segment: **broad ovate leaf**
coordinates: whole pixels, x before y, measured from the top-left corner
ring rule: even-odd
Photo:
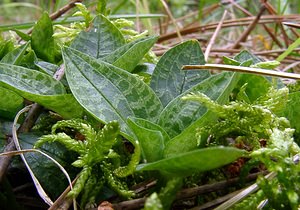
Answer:
[[[89,31],[82,31],[74,40],[71,45],[71,47],[96,58],[102,58],[106,56],[111,53],[125,44],[125,40],[122,34],[117,27],[113,24],[103,15],[99,15],[94,19],[92,27]]]
[[[155,43],[157,41],[157,37],[152,36],[150,37],[142,38],[129,43],[119,48],[107,56],[102,59],[104,61],[113,64],[113,65],[128,71],[132,73],[133,70],[139,63],[145,55],[151,48]]]
[[[203,54],[197,40],[191,40],[180,44],[176,46],[169,50],[162,56],[157,64],[152,77],[150,85],[154,91],[159,97],[165,107],[168,103],[179,95],[210,76],[210,72],[206,71],[191,70],[185,71],[180,70],[184,64],[185,65],[204,64],[205,62]]]
[[[187,176],[193,173],[206,171],[221,167],[232,162],[241,157],[247,155],[246,151],[231,147],[226,147],[220,146],[218,147],[212,147],[201,149],[196,150],[184,153],[179,153],[171,157],[160,160],[152,163],[142,164],[138,165],[137,170],[140,171],[148,171],[157,170],[164,173],[180,176]]]
[[[12,90],[21,96],[31,101],[37,102],[45,107],[50,109],[58,113],[64,117],[68,118],[81,116],[83,110],[71,94],[67,94],[64,87],[61,82],[57,81],[47,74],[34,70],[18,66],[8,64],[0,63],[0,86],[4,87],[8,89]]]
[[[124,70],[123,70],[105,62],[98,60],[71,48],[64,48],[63,52],[63,56],[66,68],[66,75],[71,91],[80,104],[89,112],[99,120],[106,123],[110,121],[117,120],[120,124],[122,132],[130,135],[132,134],[126,122],[128,117],[137,117],[146,119],[151,121],[155,121],[162,108],[160,101],[150,87],[133,75]]]

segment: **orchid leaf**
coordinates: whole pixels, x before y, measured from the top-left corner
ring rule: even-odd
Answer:
[[[162,102],[165,107],[168,103],[179,95],[210,76],[210,73],[207,71],[200,71],[194,70],[182,71],[181,69],[183,65],[205,64],[204,56],[199,45],[198,41],[194,40],[190,40],[180,44],[172,48],[168,51],[162,56],[157,64],[155,69],[153,73],[150,85],[154,91],[158,96]]]
[[[75,117],[80,117],[83,111],[72,95],[66,93],[65,89],[61,82],[55,80],[51,76],[41,72],[34,70],[18,66],[7,64],[0,63],[0,85],[15,92],[21,96],[27,99],[38,103],[56,112],[64,117],[68,118]]]
[[[120,123],[121,131],[130,136],[133,134],[127,124],[127,117],[140,117],[154,122],[162,109],[162,106],[159,100],[150,87],[133,75],[112,65],[96,59],[71,48],[64,48],[63,53],[66,69],[66,75],[71,91],[80,104],[90,113],[100,121],[106,123],[110,121],[116,120]]]
[[[187,176],[193,173],[206,171],[221,167],[234,161],[238,158],[246,155],[248,153],[244,150],[242,150],[235,148],[229,147],[225,147],[219,146],[221,147],[212,147],[203,149],[199,149],[192,151],[184,153],[180,153],[174,156],[150,163],[138,165],[137,170],[140,171],[158,170],[164,173],[176,175]]]
[[[104,15],[99,15],[94,19],[93,24],[90,30],[86,32],[87,31],[82,31],[75,39],[72,43],[71,47],[89,55],[95,58],[103,58],[124,45],[125,44],[125,40],[122,34],[116,26],[111,23]]]
[[[157,41],[157,37],[153,37],[148,37],[139,39],[129,43],[119,48],[107,56],[102,59],[100,59],[104,61],[112,64],[127,71],[132,72],[133,70],[155,43]]]

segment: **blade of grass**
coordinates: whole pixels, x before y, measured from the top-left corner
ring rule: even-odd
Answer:
[[[31,3],[21,2],[16,3],[18,2],[14,3],[8,3],[0,5],[0,10],[7,8],[16,7],[26,7],[34,9],[41,11],[43,10],[42,8],[34,4]]]
[[[6,31],[14,29],[22,30],[23,29],[27,29],[33,26],[34,26],[35,22],[26,22],[24,23],[10,24],[4,25],[0,25],[0,31]],[[85,20],[81,17],[64,17],[62,18],[58,18],[54,21],[53,22],[54,25],[61,24],[66,24],[78,21],[83,21]],[[112,19],[124,18],[129,19],[135,19],[136,17],[136,15],[130,14],[124,14],[120,15],[110,15],[109,18]],[[139,14],[139,18],[143,19],[152,18],[158,18],[165,17],[165,15],[163,14]]]
[[[285,52],[284,52],[275,59],[280,62],[285,58],[295,49],[300,45],[300,38],[299,38],[289,46]]]

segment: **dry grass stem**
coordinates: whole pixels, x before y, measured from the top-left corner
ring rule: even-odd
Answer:
[[[204,70],[210,69],[211,70],[231,71],[234,72],[246,73],[262,75],[267,76],[271,76],[285,78],[291,79],[300,80],[300,74],[290,73],[278,71],[270,70],[256,68],[237,66],[228,65],[218,64],[206,64],[204,65],[187,65],[183,66],[183,70],[195,69]]]
[[[225,10],[221,19],[211,39],[210,40],[210,41],[206,48],[204,56],[206,62],[208,60],[209,54],[212,47],[218,34],[221,29],[222,25],[227,14],[227,11]]]

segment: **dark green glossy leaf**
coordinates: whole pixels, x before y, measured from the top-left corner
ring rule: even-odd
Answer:
[[[127,124],[127,117],[138,117],[150,120],[151,121],[155,121],[162,108],[162,106],[159,100],[150,87],[133,75],[123,70],[104,62],[95,59],[71,48],[65,48],[63,51],[63,55],[66,68],[66,76],[72,92],[77,100],[85,109],[102,122],[108,122],[116,119],[120,124],[122,133],[123,132],[130,135],[132,134]]]
[[[64,190],[68,185],[67,180],[65,176],[60,170],[52,161],[38,153],[26,153],[24,155],[28,163],[31,168],[43,187],[52,198],[52,199],[56,199]],[[72,179],[75,177],[78,170],[71,166],[71,163],[75,160],[76,156],[72,153],[68,151],[60,144],[53,143],[51,144],[44,144],[41,148],[41,150],[49,155],[60,163],[68,172]],[[22,149],[32,149],[34,144],[38,138],[43,134],[39,133],[34,133],[30,133],[24,134],[19,135],[20,145]]]
[[[102,59],[104,61],[112,64],[127,71],[132,72],[133,70],[155,43],[157,41],[157,37],[148,37],[139,39],[135,41],[129,43],[119,48],[107,56]]]
[[[0,99],[1,97],[0,104],[0,117],[8,118],[9,119],[13,119],[15,115],[23,106],[23,98],[14,92],[5,88],[1,87],[0,88]]]
[[[82,109],[76,101],[72,95],[65,93],[65,89],[61,82],[55,80],[50,76],[44,73],[35,70],[29,69],[22,67],[8,64],[4,64],[0,63],[0,86],[7,88],[12,90],[21,96],[27,99],[38,103],[58,113],[66,118],[74,117],[78,117],[82,115]]]
[[[207,109],[200,105],[193,104],[190,106],[189,102],[181,100],[181,97],[190,92],[195,91],[199,88],[202,92],[206,94],[211,98],[221,104],[227,103],[229,96],[236,85],[239,79],[239,74],[233,73],[221,73],[223,74],[214,75],[180,96],[170,103],[174,109],[176,114],[180,114],[178,116],[174,115],[170,112],[169,119],[184,119],[181,121],[186,123],[185,125],[178,120],[178,125],[187,126],[183,131],[178,133],[179,134],[169,141],[165,148],[164,155],[166,157],[172,156],[182,152],[188,152],[198,147],[196,146],[203,146],[206,142],[200,142],[198,137],[196,137],[197,129],[217,119],[216,115],[210,111],[202,111]],[[172,128],[173,125],[169,124],[168,127]],[[178,107],[176,107],[176,101],[178,101]],[[194,117],[194,114],[198,114],[198,117]],[[183,117],[179,116],[183,114]]]
[[[162,56],[157,64],[152,77],[150,85],[154,91],[159,97],[165,107],[168,103],[179,95],[210,76],[210,72],[206,71],[190,70],[186,71],[182,71],[181,69],[183,65],[204,64],[205,62],[203,54],[197,40],[190,40],[176,46],[168,51]]]
[[[163,157],[163,153],[165,142],[169,141],[169,137],[167,134],[162,128],[155,124],[140,118],[132,118],[134,119],[129,118],[127,122],[130,127],[140,143],[143,156],[146,162],[153,162],[159,160]]]
[[[27,42],[27,43],[15,49],[7,54],[1,59],[1,63],[5,63],[18,65],[20,64],[22,59],[23,59],[25,53],[30,43],[31,42]]]
[[[58,50],[58,46],[55,42],[53,36],[53,29],[52,22],[47,12],[44,12],[43,14],[34,27],[32,32],[31,41],[31,45],[37,56],[37,57],[49,62],[54,63],[58,62],[60,59],[60,54]]]
[[[122,34],[117,27],[110,22],[105,16],[99,15],[94,19],[92,28],[88,32],[82,31],[75,39],[71,45],[71,47],[96,58],[102,58],[108,55],[119,48],[125,44],[125,40]]]
[[[231,86],[229,84],[237,81],[233,73],[220,73],[222,74],[215,75],[203,81],[182,94],[178,96],[169,103],[162,112],[159,117],[159,123],[167,132],[171,138],[179,134],[206,113],[207,110],[205,106],[200,105],[193,101],[187,101],[180,99],[185,95],[189,93],[198,91],[205,94],[213,100],[216,100],[224,94],[227,96],[232,89],[227,87]]]
[[[246,151],[235,148],[229,147],[209,147],[211,148],[199,149],[189,152],[184,153],[180,153],[172,157],[167,158],[156,162],[146,164],[142,164],[138,165],[137,169],[138,171],[147,170],[147,171],[152,170],[158,170],[162,172],[176,175],[187,176],[193,173],[206,171],[221,167],[234,161],[238,158],[246,155],[247,153]]]

